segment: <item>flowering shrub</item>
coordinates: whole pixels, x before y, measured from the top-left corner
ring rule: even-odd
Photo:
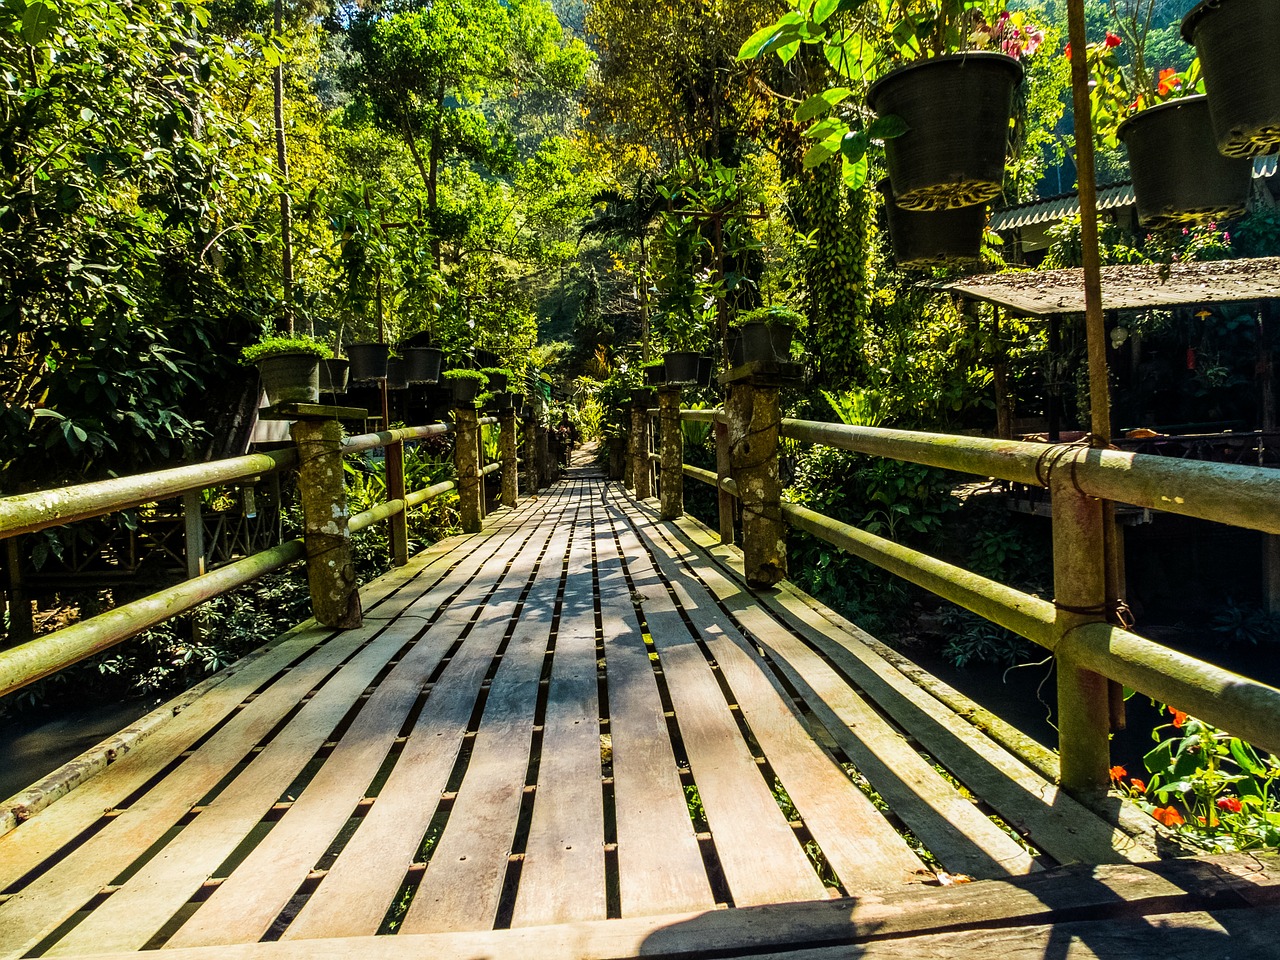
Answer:
[[[1222,852],[1280,846],[1280,804],[1275,791],[1280,778],[1280,760],[1258,753],[1248,744],[1173,707],[1166,707],[1173,720],[1152,732],[1158,745],[1143,758],[1150,779],[1129,778],[1124,767],[1111,767],[1112,783],[1161,824],[1175,830],[1187,840],[1210,851]]]

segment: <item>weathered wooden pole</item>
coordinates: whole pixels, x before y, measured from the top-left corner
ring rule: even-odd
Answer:
[[[647,399],[633,403],[632,416],[633,456],[631,464],[633,479],[632,485],[635,497],[641,501],[653,497],[652,464],[650,457],[650,419]]]
[[[501,504],[509,508],[516,508],[518,501],[518,474],[517,413],[514,408],[504,408],[500,414],[501,492]]]
[[[486,476],[484,469],[486,465],[484,434],[485,425],[477,423],[476,436],[476,469],[479,482],[478,489],[478,509],[481,529],[487,515]]]
[[[730,472],[736,484],[742,511],[743,543],[746,579],[751,586],[770,586],[787,577],[786,524],[782,517],[778,449],[780,423],[778,382],[748,372],[730,385],[725,407],[727,419]]]
[[[730,477],[731,471],[727,425],[718,418],[714,424],[714,434],[716,446],[716,460],[719,530],[721,543],[731,545],[735,540],[734,515],[735,497],[723,489],[723,481]]]
[[[479,433],[476,410],[472,408],[462,408],[454,410],[455,424],[455,467],[457,475],[460,520],[463,531],[469,533],[481,532],[482,527],[481,504],[481,478],[479,474]]]
[[[660,449],[660,515],[663,519],[672,520],[683,516],[683,433],[680,420],[681,388],[677,386],[667,386],[659,391]]]
[[[1103,794],[1109,786],[1111,713],[1107,679],[1077,665],[1072,653],[1071,631],[1087,623],[1109,620],[1103,502],[1083,494],[1074,486],[1068,452],[1049,478],[1052,504],[1054,583],[1056,613],[1055,626],[1059,639],[1056,645],[1060,778],[1061,785],[1073,794],[1084,796]]]
[[[34,636],[34,624],[31,603],[26,593],[22,568],[21,538],[16,535],[5,540],[7,580],[6,588],[9,619],[7,646],[15,646],[30,641]]]
[[[404,464],[404,451],[403,440],[385,445],[384,452],[386,471],[387,500],[404,500],[406,495]],[[391,558],[393,566],[403,566],[408,563],[409,556],[408,541],[408,510],[393,515],[389,521],[389,536],[391,551]]]
[[[337,418],[305,417],[293,421],[291,432],[299,453],[298,485],[302,507],[307,569],[313,615],[321,625],[346,629],[359,627],[363,620],[348,526],[349,515],[345,492],[341,442],[344,430]]]
[[[538,425],[536,415],[525,417],[525,456],[526,484],[529,495],[536,496],[541,486],[538,461]]]

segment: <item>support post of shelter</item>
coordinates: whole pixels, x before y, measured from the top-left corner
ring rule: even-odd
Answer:
[[[503,506],[514,509],[518,501],[518,492],[517,417],[515,408],[506,408],[501,411],[500,416],[501,492],[500,502]]]
[[[1073,484],[1068,462],[1049,475],[1052,504],[1056,643],[1060,777],[1061,786],[1076,796],[1086,798],[1101,795],[1109,786],[1109,741],[1111,718],[1107,678],[1079,666],[1072,653],[1072,631],[1090,622],[1106,622],[1107,599],[1106,551],[1103,502],[1083,495]]]
[[[455,424],[455,466],[458,487],[460,524],[465,533],[478,533],[482,530],[481,498],[481,478],[479,474],[479,433],[476,410],[472,408],[463,408],[454,410]]]
[[[724,378],[729,384],[726,409],[731,473],[736,484],[742,511],[743,543],[746,579],[751,586],[772,586],[787,576],[786,537],[788,528],[782,516],[778,449],[780,425],[779,391],[781,376],[757,363],[730,371]]]
[[[659,390],[660,452],[660,517],[665,520],[673,520],[683,516],[683,433],[680,421],[681,388],[677,386],[667,386]]]
[[[341,445],[343,429],[336,415],[322,409],[315,416],[301,416],[292,423],[291,432],[299,453],[298,485],[302,507],[308,580],[313,614],[320,625],[344,629],[358,628],[362,622],[362,612],[348,526],[349,513],[346,499]]]

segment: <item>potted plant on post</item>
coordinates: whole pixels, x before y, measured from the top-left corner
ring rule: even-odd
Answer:
[[[286,402],[317,403],[319,398],[319,362],[332,356],[332,350],[328,345],[311,337],[299,335],[271,335],[264,337],[258,342],[244,348],[242,355],[245,362],[257,365],[269,406]]]
[[[1186,42],[1194,44],[1202,68],[1218,150],[1228,157],[1250,157],[1270,152],[1280,143],[1280,74],[1273,59],[1280,48],[1280,6],[1272,0],[1204,0],[1189,11],[1181,23],[1181,35]]]
[[[487,379],[485,375],[480,371],[458,368],[445,371],[441,374],[442,381],[450,385],[453,392],[453,403],[456,408],[462,408],[473,405]]]
[[[748,311],[738,317],[738,328],[741,332],[743,363],[762,362],[783,363],[791,360],[791,343],[796,327],[803,323],[803,317],[792,309],[781,306],[767,306]]]
[[[1155,0],[1134,0],[1118,23],[1134,48],[1131,56],[1123,58],[1124,37],[1108,32],[1104,40],[1089,45],[1087,56],[1092,81],[1091,108],[1096,140],[1111,148],[1123,143],[1127,150],[1139,219],[1143,225],[1155,228],[1227,219],[1244,212],[1251,187],[1252,160],[1222,156],[1217,147],[1197,59],[1184,71],[1148,68],[1144,54],[1148,10]]]
[[[486,376],[488,387],[495,391],[505,391],[513,378],[512,370],[502,367],[492,366],[483,368],[479,371]]]
[[[645,384],[649,386],[657,386],[662,385],[665,381],[665,363],[662,359],[642,364],[640,368],[643,378]]]

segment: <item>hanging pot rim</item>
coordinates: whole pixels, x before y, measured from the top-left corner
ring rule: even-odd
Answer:
[[[1025,75],[1025,69],[1021,61],[999,51],[988,50],[951,51],[942,55],[915,61],[898,66],[871,84],[866,95],[866,104],[879,114],[874,102],[878,93],[888,82],[896,80],[909,73],[931,70],[969,60],[980,62],[1004,63],[1016,73],[1015,83],[1021,81]]]

